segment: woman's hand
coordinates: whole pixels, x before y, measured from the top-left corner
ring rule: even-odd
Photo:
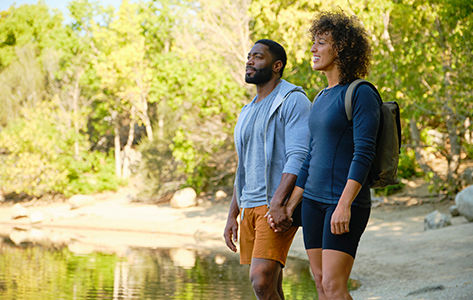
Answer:
[[[350,206],[345,205],[341,203],[339,203],[336,208],[332,215],[331,222],[331,230],[332,234],[338,235],[343,234],[349,232],[349,226],[351,217],[351,213]]]

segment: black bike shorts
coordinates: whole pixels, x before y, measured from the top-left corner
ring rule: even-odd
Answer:
[[[341,251],[350,255],[355,258],[356,253],[360,239],[367,225],[371,209],[370,207],[365,207],[351,206],[351,217],[349,227],[349,232],[339,235],[332,234],[331,229],[331,218],[337,204],[327,204],[312,200],[304,197],[302,201],[302,220],[304,243],[306,249],[329,249]]]

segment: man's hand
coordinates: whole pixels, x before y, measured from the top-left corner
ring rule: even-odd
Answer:
[[[287,209],[286,200],[288,196],[292,193],[298,175],[287,173],[283,173],[281,179],[280,183],[273,196],[270,202],[269,210],[266,215],[268,223],[275,232],[279,232],[286,231],[292,224],[292,213]]]
[[[224,236],[227,247],[234,252],[238,251],[235,244],[238,240],[238,223],[236,219],[237,218],[228,217],[226,225],[224,231]]]
[[[293,221],[290,213],[287,207],[285,206],[271,207],[270,205],[270,208],[267,213],[266,215],[269,226],[275,231],[273,232],[283,232],[287,230],[291,227]]]
[[[301,202],[304,189],[297,186],[295,186],[290,196],[285,205],[280,207],[285,210],[285,214],[287,217],[287,221],[283,221],[278,224],[274,216],[272,214],[271,207],[267,214],[268,219],[268,223],[272,229],[276,232],[283,232],[289,229],[292,224],[292,215],[298,204]]]

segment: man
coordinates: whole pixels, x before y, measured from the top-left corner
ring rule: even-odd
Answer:
[[[311,104],[301,88],[281,79],[287,58],[284,48],[274,41],[264,39],[256,42],[247,57],[245,82],[256,85],[257,94],[253,101],[243,107],[236,125],[234,135],[236,149],[239,161],[235,179],[234,191],[224,232],[224,237],[227,245],[232,251],[237,252],[235,244],[237,240],[238,224],[237,218],[240,214],[240,264],[250,264],[250,279],[257,299],[284,299],[282,288],[282,272],[290,246],[298,227],[289,226],[292,220],[288,213],[284,203],[292,191],[300,168],[308,153],[309,136],[308,119]],[[274,222],[285,229],[276,232],[269,227],[266,218],[269,213]]]

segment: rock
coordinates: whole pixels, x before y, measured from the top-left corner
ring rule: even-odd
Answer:
[[[93,253],[95,249],[94,248],[92,245],[85,243],[77,241],[74,242],[69,244],[68,246],[68,250],[75,254],[82,255]]]
[[[460,214],[464,216],[469,222],[473,222],[473,185],[470,185],[456,195],[455,200],[456,205]]]
[[[197,195],[193,188],[188,187],[175,192],[171,199],[170,203],[171,207],[176,208],[185,208],[189,207],[196,206],[197,202],[196,196],[197,198]]]
[[[173,262],[174,265],[186,269],[190,269],[194,267],[195,265],[196,259],[196,255],[194,251],[190,249],[174,248],[170,250],[170,257]]]
[[[16,245],[20,245],[23,241],[24,242],[28,240],[28,231],[22,230],[13,230],[9,235],[10,240]]]
[[[225,263],[227,259],[226,256],[225,256],[218,254],[217,254],[214,259],[214,260],[217,265],[221,265]]]
[[[228,196],[226,192],[222,190],[218,190],[215,194],[215,200],[218,201],[222,200],[226,198]]]
[[[71,197],[70,197],[68,201],[69,206],[70,204],[70,209],[76,209],[93,203],[94,202],[94,198],[92,196],[86,195],[75,195]]]
[[[375,196],[375,192],[374,189],[370,189],[370,192],[372,204],[378,204],[375,206],[377,206],[383,202],[384,200],[384,198],[383,197]]]
[[[460,178],[462,182],[463,186],[472,185],[473,183],[473,167],[467,167],[460,176]]]
[[[451,225],[451,220],[449,216],[441,213],[439,211],[435,210],[435,211],[431,213],[424,218],[424,230],[436,229],[444,227]]]
[[[21,204],[17,203],[12,208],[12,219],[17,219],[21,218],[26,217],[28,216],[28,212],[26,208],[24,208]]]
[[[452,217],[460,216],[460,214],[457,206],[455,205],[453,205],[449,207],[449,210]]]
[[[38,211],[34,211],[29,215],[30,221],[33,224],[42,222],[44,220],[44,216],[42,212]]]

